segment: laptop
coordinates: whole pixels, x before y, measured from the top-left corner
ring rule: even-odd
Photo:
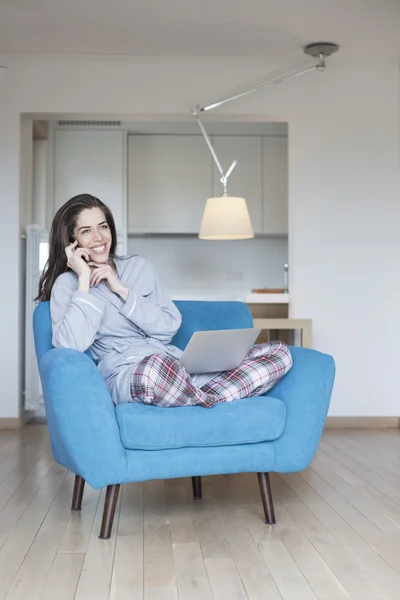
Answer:
[[[193,334],[186,348],[180,358],[180,360],[188,373],[192,375],[198,373],[211,373],[233,369],[237,367],[241,364],[261,332],[261,328],[249,328],[247,329],[215,330],[211,331],[198,331]]]

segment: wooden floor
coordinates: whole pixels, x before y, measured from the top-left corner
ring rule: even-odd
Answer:
[[[0,432],[0,597],[9,600],[128,600],[245,600],[313,600],[317,599],[400,600],[400,432],[396,430],[327,430],[311,467],[302,473],[271,477],[277,526],[265,526],[256,474],[203,477],[203,501],[191,500],[191,479],[159,481],[125,485],[120,495],[112,538],[106,542],[98,539],[104,494],[86,486],[82,512],[70,513],[73,476],[53,461],[45,425],[32,425],[19,432]]]

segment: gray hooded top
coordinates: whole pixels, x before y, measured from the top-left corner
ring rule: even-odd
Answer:
[[[181,315],[171,300],[162,290],[151,264],[141,256],[115,258],[115,262],[119,279],[129,290],[129,296],[126,302],[108,289],[103,281],[96,287],[92,287],[89,292],[78,291],[78,276],[70,270],[58,277],[52,288],[50,306],[53,332],[51,341],[55,347],[72,348],[83,352],[89,348],[110,390],[114,403],[131,401],[130,392],[130,376],[132,368],[144,357],[157,352],[179,358],[182,352],[170,343],[181,324]]]

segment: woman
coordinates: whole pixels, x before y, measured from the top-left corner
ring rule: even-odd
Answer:
[[[60,208],[54,218],[51,230],[49,258],[39,284],[39,301],[50,300],[53,346],[61,348],[72,348],[83,352],[89,348],[107,384],[115,404],[133,401],[168,407],[195,405],[210,407],[216,402],[229,401],[253,395],[261,395],[271,388],[292,366],[290,351],[285,344],[278,342],[254,346],[240,366],[236,370],[190,376],[179,361],[181,351],[170,343],[181,324],[181,315],[171,300],[163,291],[150,263],[141,256],[117,257],[115,253],[117,236],[113,216],[105,204],[89,194],[81,194],[73,198]]]

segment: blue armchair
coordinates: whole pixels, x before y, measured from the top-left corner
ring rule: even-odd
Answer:
[[[317,448],[327,415],[335,373],[333,357],[318,352],[297,347],[292,348],[293,366],[290,372],[265,396],[218,404],[209,410],[199,407],[164,408],[136,403],[126,403],[115,407],[104,380],[90,356],[71,349],[54,349],[51,342],[51,322],[48,302],[43,302],[35,309],[34,320],[35,345],[43,391],[50,439],[55,460],[76,474],[72,505],[72,509],[80,510],[85,482],[96,488],[107,487],[100,538],[110,538],[119,488],[122,483],[167,478],[192,477],[194,498],[201,498],[201,475],[207,475],[257,471],[266,522],[272,524],[275,520],[268,472],[292,472],[305,469],[312,459]],[[194,331],[203,330],[253,327],[251,313],[245,304],[237,302],[178,301],[177,305],[183,318],[181,327],[172,343],[183,349]]]

